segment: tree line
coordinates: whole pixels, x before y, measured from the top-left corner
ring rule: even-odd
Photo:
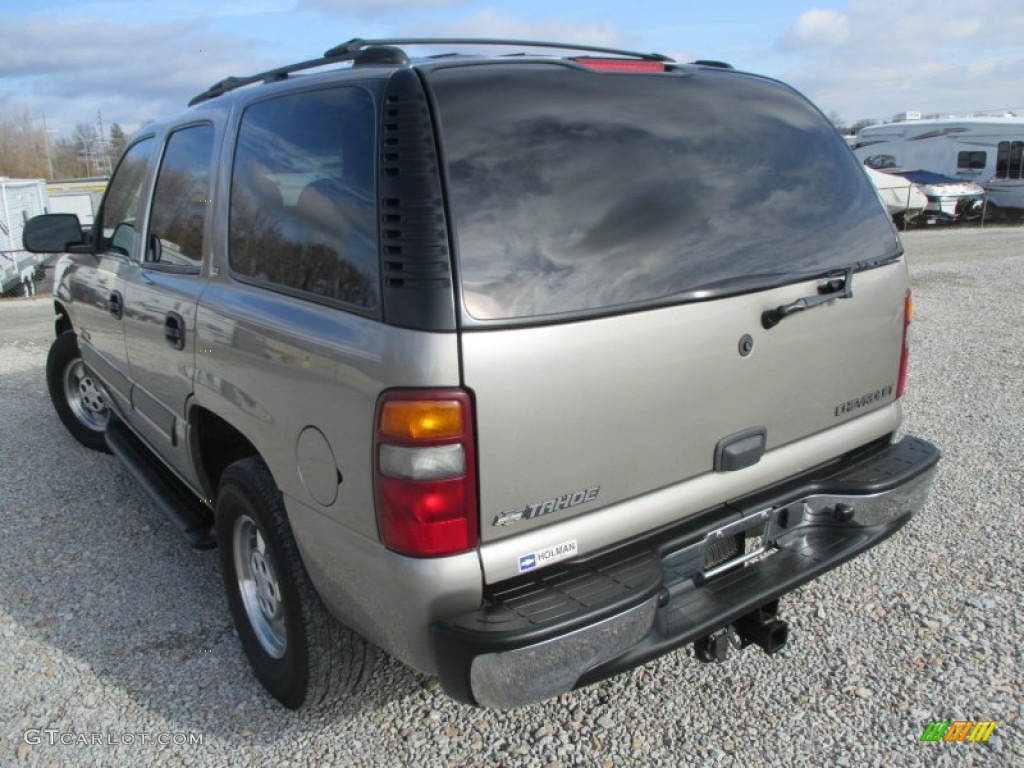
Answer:
[[[829,120],[840,134],[845,135],[856,135],[861,129],[875,124],[880,121],[873,119],[861,119],[849,124],[834,110],[827,115]]]
[[[78,123],[69,136],[56,137],[27,111],[12,118],[0,118],[0,175],[15,178],[40,178],[51,179],[109,176],[127,142],[127,136],[119,124],[113,123],[108,129],[101,132],[99,124]]]

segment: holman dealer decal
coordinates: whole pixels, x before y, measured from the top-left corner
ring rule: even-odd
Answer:
[[[518,569],[520,573],[549,565],[575,556],[579,551],[576,539],[547,547],[538,551],[518,556]]]

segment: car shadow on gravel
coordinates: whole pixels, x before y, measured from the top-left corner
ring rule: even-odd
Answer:
[[[41,710],[78,721],[80,716],[133,718],[132,726],[201,733],[237,744],[279,743],[283,729],[298,737],[393,704],[399,699],[427,694],[431,682],[383,653],[371,678],[350,698],[304,715],[288,712],[269,696],[251,674],[232,624],[223,592],[216,551],[195,551],[163,517],[113,457],[86,450],[67,435],[52,411],[45,388],[43,362],[37,364],[0,375],[0,494],[0,612],[14,620],[0,619],[0,636],[20,638],[14,650],[25,658],[5,662],[22,674],[12,682],[23,715]],[[5,344],[0,355],[14,351]]]

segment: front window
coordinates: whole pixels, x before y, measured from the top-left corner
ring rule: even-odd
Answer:
[[[126,152],[109,184],[102,206],[99,229],[101,250],[130,256],[135,254],[138,210],[149,161],[156,143],[151,137],[132,145]]]

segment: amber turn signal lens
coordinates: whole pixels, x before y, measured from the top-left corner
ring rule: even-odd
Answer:
[[[463,435],[463,418],[461,404],[457,401],[435,400],[395,400],[384,403],[380,418],[380,431],[382,436],[402,439],[425,440],[457,438]]]

